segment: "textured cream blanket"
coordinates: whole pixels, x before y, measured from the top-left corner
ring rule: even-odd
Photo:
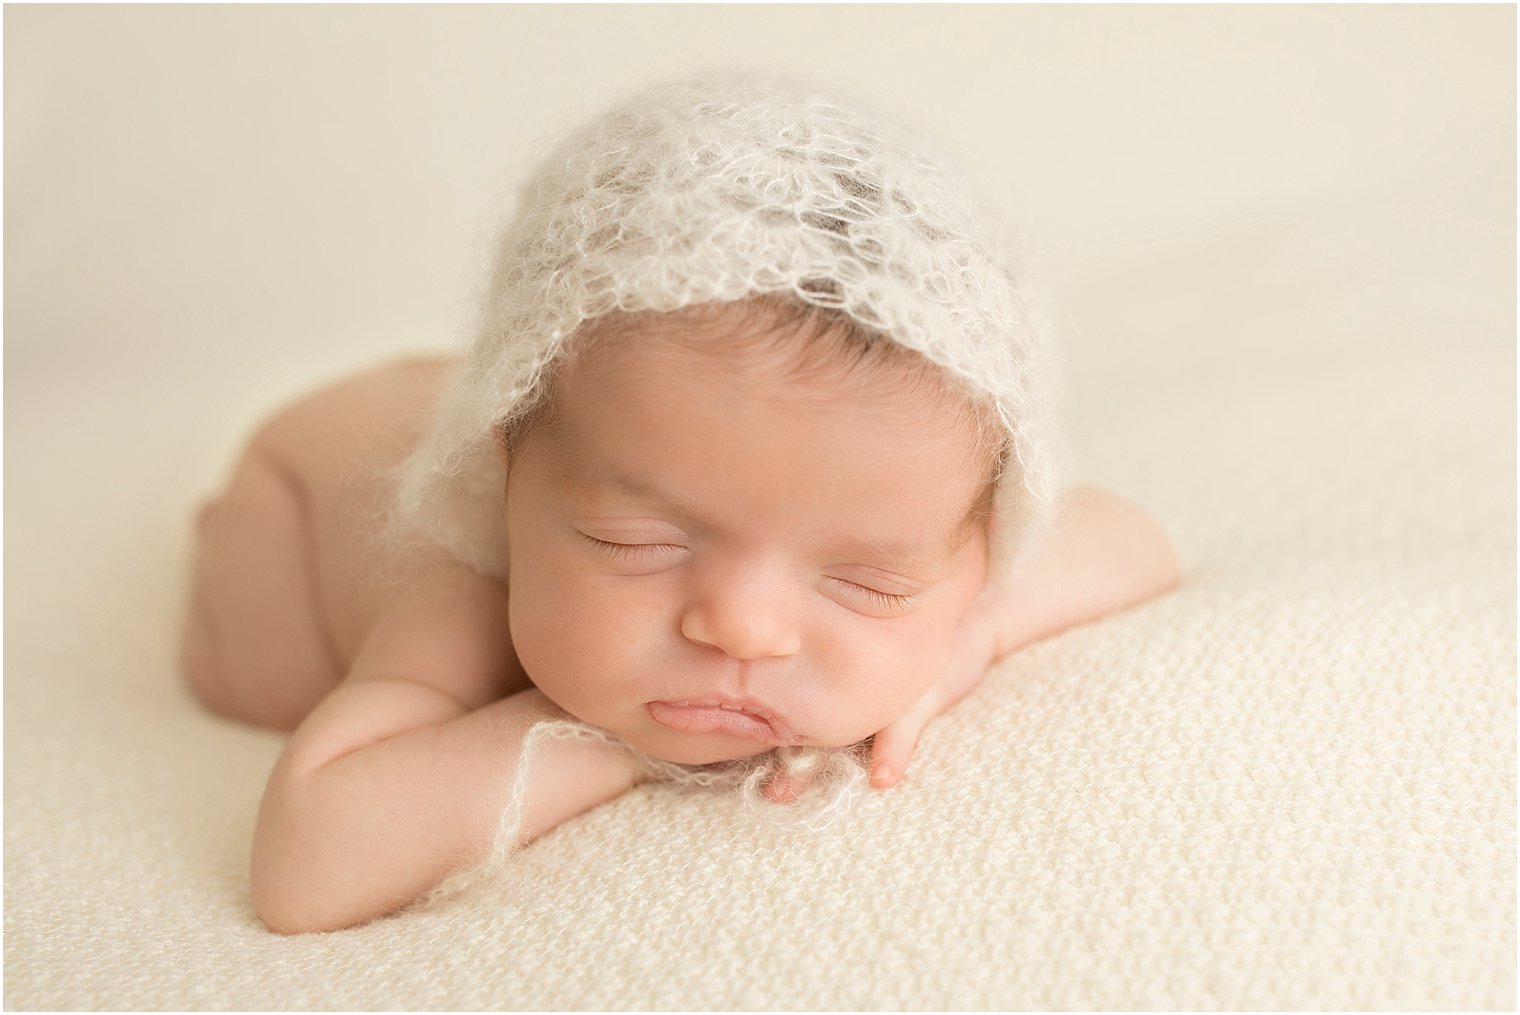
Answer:
[[[1515,1006],[1515,256],[1514,8],[167,9],[6,9],[5,1005],[13,1008],[1507,1008]],[[515,149],[651,75],[735,59],[817,73],[936,129],[1027,223],[1044,260],[1066,360],[1074,472],[1141,500],[1176,534],[1189,574],[1176,594],[1023,651],[927,731],[907,782],[818,833],[775,826],[728,797],[645,786],[554,831],[449,903],[339,933],[283,939],[263,931],[248,904],[247,857],[259,792],[282,739],[209,718],[192,704],[173,672],[188,515],[262,411],[307,384],[405,348],[441,347],[460,330],[481,222]]]

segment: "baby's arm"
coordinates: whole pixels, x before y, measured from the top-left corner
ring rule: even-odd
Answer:
[[[1052,541],[1046,553],[1008,584],[991,583],[963,619],[957,648],[941,680],[901,719],[879,732],[873,740],[871,782],[882,789],[899,782],[921,731],[928,722],[970,691],[993,663],[1034,642],[1138,604],[1176,587],[1181,578],[1181,563],[1162,527],[1140,507],[1096,486],[1076,486],[1063,495]]]
[[[994,659],[1000,659],[1025,646],[1075,626],[1139,604],[1175,587],[1181,579],[1181,561],[1162,527],[1145,510],[1107,490],[1087,485],[1071,487],[1063,497],[1049,551],[1040,557],[997,598],[997,640]]]
[[[440,568],[379,620],[346,679],[296,730],[272,773],[259,814],[253,850],[252,891],[257,913],[272,930],[283,933],[336,929],[364,922],[416,899],[451,872],[480,860],[490,849],[509,799],[525,733],[534,722],[565,716],[517,672],[507,635],[506,589],[457,565]],[[537,748],[518,838],[524,842],[631,787],[637,770],[628,754],[600,742],[550,739]]]

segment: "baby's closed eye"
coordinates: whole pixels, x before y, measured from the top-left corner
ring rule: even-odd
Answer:
[[[821,576],[829,595],[850,609],[875,615],[892,616],[910,611],[918,605],[922,589],[912,587],[901,579],[884,574],[878,577],[856,576],[848,577],[826,573]],[[683,543],[664,542],[652,534],[616,534],[616,538],[608,538],[577,530],[584,541],[597,554],[613,561],[625,564],[643,563],[663,568],[676,563],[692,551]]]
[[[597,537],[584,532],[579,532],[587,544],[599,555],[618,563],[647,563],[663,567],[675,562],[688,552],[688,548],[680,544],[641,539],[634,537],[622,537],[616,540]]]
[[[873,608],[891,614],[895,614],[909,611],[919,603],[919,596],[915,593],[902,593],[885,591],[859,582],[830,576],[826,576],[827,581],[847,598],[864,603]]]

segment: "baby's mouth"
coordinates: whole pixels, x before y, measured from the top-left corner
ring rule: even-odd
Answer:
[[[787,746],[801,739],[793,734],[779,717],[754,704],[709,698],[648,702],[647,709],[654,721],[677,731],[693,733],[720,733],[772,746]]]

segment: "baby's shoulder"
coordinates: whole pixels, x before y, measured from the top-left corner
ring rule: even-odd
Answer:
[[[419,562],[383,537],[391,496],[391,475],[421,440],[456,360],[440,357],[414,357],[389,362],[343,377],[294,401],[270,417],[255,433],[248,455],[261,458],[281,473],[296,495],[302,511],[304,553],[317,576],[326,622],[341,657],[350,662],[376,621],[397,601],[406,584],[398,578]]]
[[[254,444],[295,466],[309,462],[327,466],[334,458],[353,463],[359,458],[375,464],[379,459],[398,460],[417,445],[457,360],[449,356],[416,357],[393,360],[336,380],[296,400],[266,420],[254,435]]]

